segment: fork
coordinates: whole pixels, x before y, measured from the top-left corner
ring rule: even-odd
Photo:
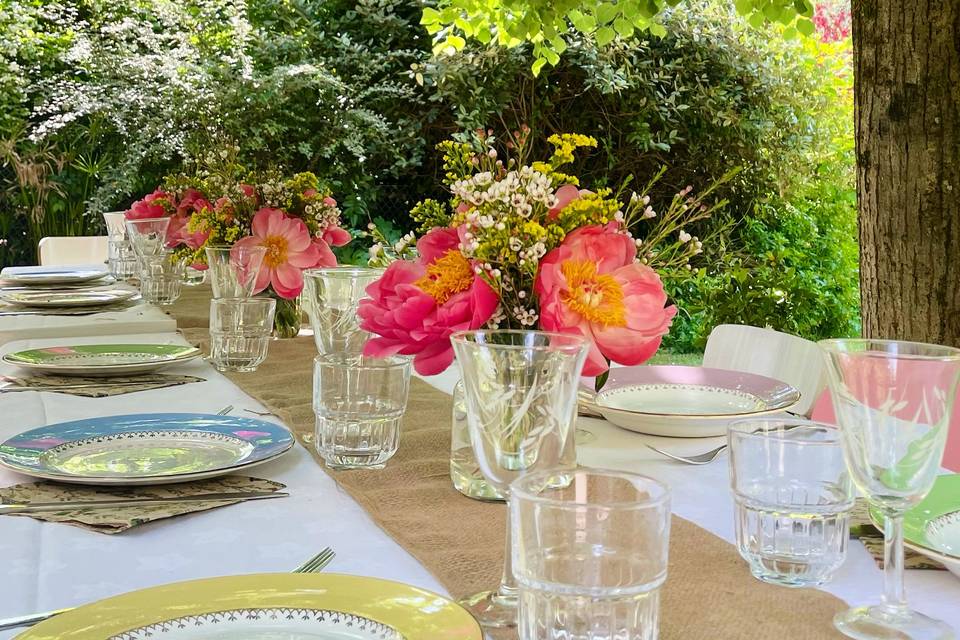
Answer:
[[[650,449],[666,457],[679,462],[694,465],[704,465],[709,463],[716,459],[722,451],[726,449],[728,445],[725,443],[716,448],[703,453],[690,456],[682,456],[665,451],[648,444],[645,445]]]
[[[0,620],[0,631],[14,628],[31,626],[60,614],[74,609],[74,607],[61,609]],[[332,561],[336,554],[330,547],[326,547],[320,552],[293,570],[292,573],[317,573],[323,570]]]
[[[233,405],[229,405],[218,411],[216,415],[224,416],[229,414],[234,409]]]

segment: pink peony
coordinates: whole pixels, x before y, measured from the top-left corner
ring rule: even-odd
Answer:
[[[454,331],[476,329],[483,326],[495,311],[499,302],[497,294],[485,281],[474,273],[472,266],[457,248],[459,242],[456,229],[433,229],[419,240],[417,246],[420,256],[416,261],[398,261],[391,264],[380,279],[366,288],[370,298],[361,301],[358,313],[363,329],[375,334],[365,345],[364,354],[373,357],[385,357],[397,354],[414,356],[415,370],[422,375],[433,375],[442,372],[453,362],[454,354],[449,338]]]
[[[190,232],[187,227],[191,216],[186,215],[177,214],[171,217],[167,232],[167,246],[172,248],[183,244],[191,249],[199,249],[206,241],[210,234],[210,231]]]
[[[210,204],[201,192],[192,188],[187,188],[176,207],[176,215],[186,216],[196,211],[200,211],[205,208],[212,208]]]
[[[564,208],[571,202],[579,198],[581,194],[590,193],[586,190],[581,191],[574,185],[567,184],[560,187],[554,194],[557,199],[555,206],[548,211],[548,219],[555,219]]]
[[[303,279],[302,270],[318,266],[321,257],[319,251],[303,221],[286,215],[281,209],[261,208],[254,216],[252,222],[252,235],[239,240],[235,246],[263,246],[268,249],[255,284],[255,293],[262,292],[269,284],[280,297],[291,299],[299,295],[303,287]]]
[[[606,226],[594,225],[578,229],[568,235],[560,246],[547,254],[541,262],[535,286],[540,306],[540,327],[545,330],[583,335],[592,343],[583,375],[596,376],[607,370],[607,360],[629,365],[639,364],[650,358],[657,350],[677,311],[674,306],[665,307],[667,298],[658,275],[649,267],[636,262],[636,246],[630,237],[617,231],[616,222]]]
[[[157,188],[153,193],[147,195],[142,199],[133,203],[130,208],[125,214],[125,218],[129,220],[149,219],[165,217],[173,213],[176,209],[173,196]]]

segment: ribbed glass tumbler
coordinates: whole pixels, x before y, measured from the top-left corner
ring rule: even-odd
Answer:
[[[656,640],[659,627],[659,589],[666,579],[670,522],[669,489],[664,485],[645,476],[584,468],[574,471],[544,471],[520,477],[510,487],[510,520],[513,531],[512,567],[520,590],[519,640]]]

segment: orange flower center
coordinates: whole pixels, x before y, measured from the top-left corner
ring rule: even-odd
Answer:
[[[592,323],[604,326],[622,327],[626,325],[626,311],[623,299],[623,290],[614,277],[608,274],[601,275],[597,273],[597,266],[594,262],[569,260],[561,263],[561,270],[567,282],[568,288],[560,294],[563,303]]]
[[[458,250],[451,250],[427,267],[427,274],[413,284],[435,299],[438,305],[442,305],[454,295],[468,289],[473,283],[475,274],[468,260]]]
[[[287,262],[288,244],[287,240],[281,236],[269,236],[262,241],[261,245],[266,247],[266,253],[264,257],[264,264],[268,267],[274,269],[286,263]]]

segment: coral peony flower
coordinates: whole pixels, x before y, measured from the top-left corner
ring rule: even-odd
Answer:
[[[366,288],[370,298],[361,301],[358,313],[363,329],[375,334],[365,345],[364,354],[373,357],[385,357],[397,354],[414,356],[414,368],[422,375],[433,375],[444,371],[453,362],[454,354],[449,338],[454,331],[476,329],[483,326],[496,310],[499,300],[493,289],[481,278],[475,274],[470,263],[457,248],[459,240],[455,229],[433,229],[419,240],[417,246],[420,256],[416,261],[398,261],[391,264],[380,279]]]
[[[187,227],[191,217],[190,215],[175,214],[171,217],[167,232],[166,243],[168,247],[175,247],[182,244],[192,249],[198,249],[204,244],[210,235],[210,231],[206,231],[190,232]]]
[[[125,214],[125,219],[132,220],[158,218],[165,217],[173,213],[176,209],[173,196],[157,188],[153,193],[147,195],[142,199],[133,203],[130,208]]]
[[[543,330],[582,334],[592,343],[582,375],[596,376],[607,370],[607,359],[627,365],[639,364],[650,358],[657,350],[677,311],[675,306],[665,307],[667,298],[658,275],[651,267],[635,262],[636,246],[629,236],[617,232],[616,222],[605,227],[598,225],[583,227],[569,234],[561,245],[547,254],[541,262],[535,286],[540,306],[540,325]]]
[[[299,295],[303,287],[302,270],[316,266],[320,258],[319,251],[303,221],[286,215],[281,209],[261,208],[254,216],[252,222],[252,235],[239,240],[235,246],[265,246],[267,251],[255,284],[255,292],[262,292],[269,284],[280,297],[291,299]]]

